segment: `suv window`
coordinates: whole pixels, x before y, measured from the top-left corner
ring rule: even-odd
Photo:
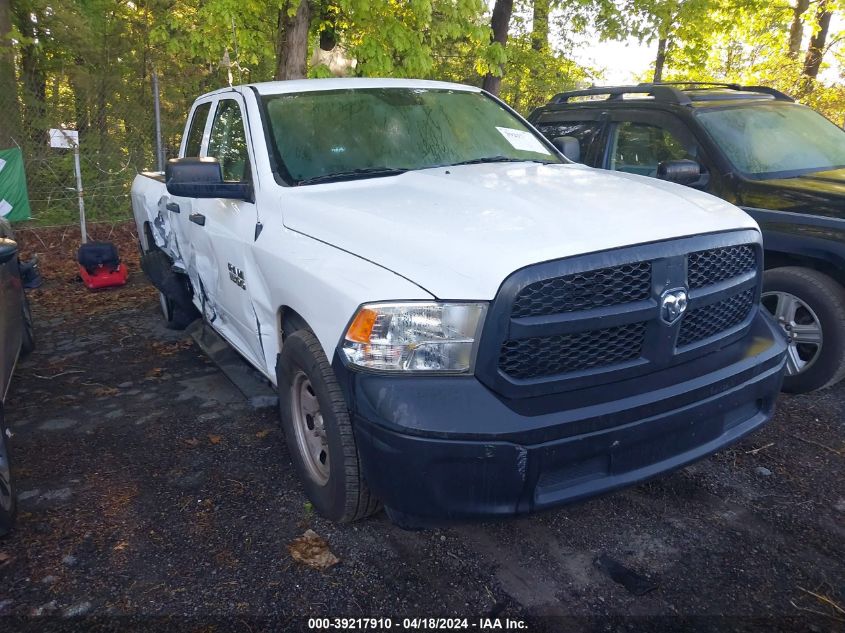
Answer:
[[[208,157],[215,157],[220,161],[224,181],[240,182],[247,179],[248,154],[245,134],[241,112],[238,103],[230,98],[219,102],[212,126],[207,153]]]
[[[698,113],[698,119],[737,170],[756,178],[775,178],[836,169],[845,167],[845,132],[816,112],[805,106],[779,103],[705,111]]]
[[[195,109],[188,133],[184,157],[199,157],[204,131],[211,103],[209,102],[198,105]]]
[[[553,123],[538,124],[537,127],[546,138],[552,140],[558,137],[567,136],[574,137],[579,142],[581,162],[584,162],[587,157],[588,151],[592,143],[597,139],[602,127],[602,122],[596,121],[561,121]]]
[[[690,158],[692,152],[668,130],[651,124],[626,121],[618,124],[612,136],[610,158],[610,169],[625,172],[654,177],[657,173],[658,164],[664,161]]]

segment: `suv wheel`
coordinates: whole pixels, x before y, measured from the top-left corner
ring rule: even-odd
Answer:
[[[774,316],[789,338],[787,369],[783,387],[786,392],[803,393],[833,385],[845,376],[845,289],[833,279],[815,270],[797,267],[784,267],[765,271],[762,299],[763,306]]]
[[[357,448],[347,407],[333,371],[316,337],[308,330],[299,330],[285,339],[277,365],[277,373],[281,422],[294,466],[316,511],[326,518],[339,522],[349,522],[371,515],[380,509],[380,503],[369,491],[362,477]]]

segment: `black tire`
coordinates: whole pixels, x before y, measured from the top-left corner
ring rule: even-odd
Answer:
[[[34,329],[30,305],[26,294],[22,292],[22,335],[20,353],[22,357],[29,355],[34,350],[36,346],[34,334]]]
[[[145,223],[144,229],[149,250],[142,252],[142,267],[150,280],[154,278],[159,279],[162,286],[158,288],[160,307],[167,328],[174,330],[183,330],[200,316],[190,299],[191,293],[187,276],[171,272],[172,262],[165,252],[160,249],[155,243],[149,223]],[[172,297],[179,297],[178,301]]]
[[[306,493],[318,513],[328,519],[341,523],[351,522],[372,515],[380,509],[380,503],[369,491],[362,476],[359,456],[347,407],[333,371],[316,337],[308,330],[302,329],[287,337],[277,363],[277,373],[281,423],[294,466],[299,475]],[[322,484],[313,477],[306,462],[308,458],[300,447],[296,429],[295,398],[292,388],[302,373],[308,380],[318,403],[328,449],[328,480]]]
[[[4,536],[10,532],[14,523],[17,511],[17,502],[11,473],[10,454],[3,410],[0,406],[0,537]]]
[[[830,386],[845,378],[845,288],[829,276],[811,269],[799,267],[782,267],[766,271],[764,275],[763,304],[771,313],[778,298],[770,293],[786,293],[795,297],[807,307],[801,310],[818,321],[821,331],[821,346],[814,355],[811,346],[802,350],[804,356],[810,356],[811,360],[802,371],[785,377],[782,391],[793,393],[805,393]]]

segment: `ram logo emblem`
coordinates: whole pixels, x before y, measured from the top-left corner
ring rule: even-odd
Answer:
[[[687,308],[688,302],[688,297],[685,289],[666,290],[661,296],[660,308],[661,310],[661,318],[665,323],[670,325],[674,323],[683,315]]]

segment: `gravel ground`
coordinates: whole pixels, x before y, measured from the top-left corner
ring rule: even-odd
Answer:
[[[100,629],[125,630],[304,630],[309,617],[391,617],[398,631],[403,617],[464,616],[476,631],[484,618],[519,621],[533,631],[684,630],[845,631],[845,385],[807,396],[782,396],[776,418],[767,428],[728,450],[676,473],[617,494],[526,518],[417,532],[402,532],[381,515],[350,526],[335,526],[314,515],[294,475],[274,410],[255,410],[183,333],[165,330],[157,313],[157,300],[133,265],[129,287],[87,300],[66,274],[33,295],[39,350],[19,365],[6,405],[21,508],[17,530],[0,544],[0,630]],[[310,528],[323,538],[341,562],[323,572],[293,560],[287,546]]]

